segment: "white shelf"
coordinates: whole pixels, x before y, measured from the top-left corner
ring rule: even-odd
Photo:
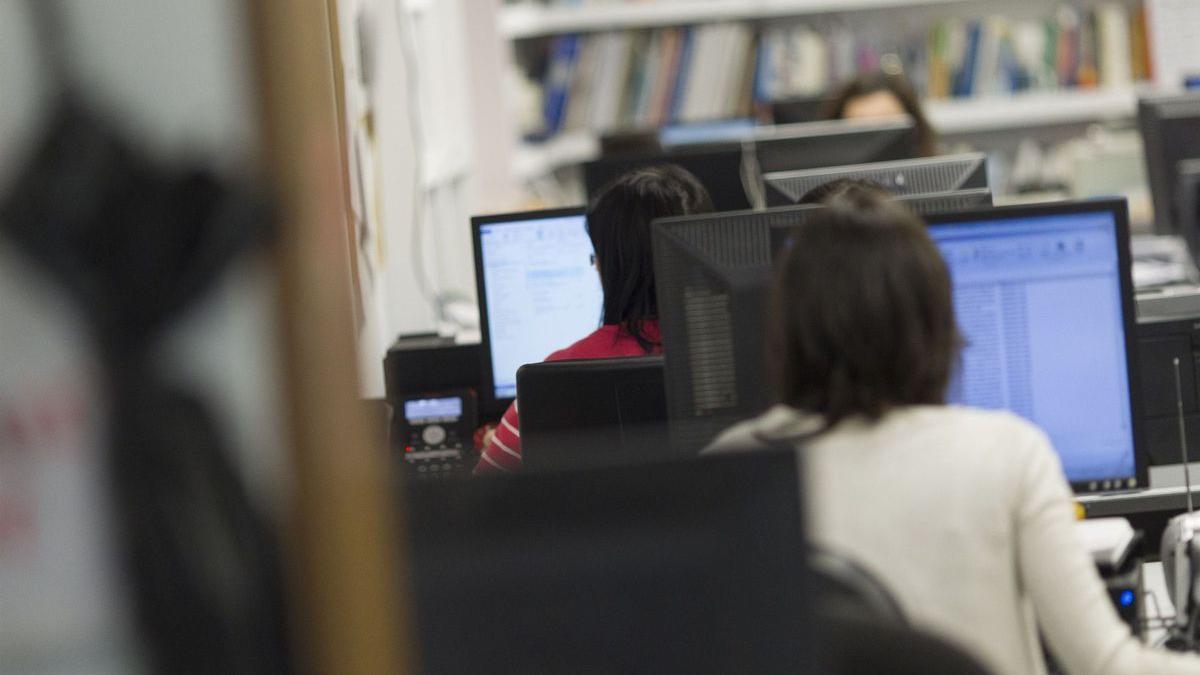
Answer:
[[[528,180],[548,174],[555,169],[563,166],[581,163],[594,158],[599,155],[599,139],[594,133],[584,131],[562,133],[547,141],[535,144],[529,143],[519,144],[513,161],[515,175],[521,180]]]
[[[842,12],[882,8],[900,8],[965,2],[967,0],[649,0],[635,3],[627,0],[579,6],[548,6],[529,2],[501,7],[499,17],[500,34],[509,39],[520,39],[548,35],[628,28],[643,28],[702,23],[729,20],[741,20]]]
[[[1031,92],[1008,96],[926,101],[925,108],[930,122],[940,135],[959,135],[995,131],[1000,131],[1128,118],[1135,114],[1138,89],[1131,87],[1077,91]],[[599,151],[599,140],[593,133],[576,131],[561,134],[544,143],[520,145],[514,163],[514,168],[519,179],[526,180],[547,174],[558,167],[587,161],[597,156]]]
[[[1081,123],[1130,117],[1136,113],[1137,91],[1131,87],[1077,91],[1033,92],[1007,96],[997,96],[968,99],[927,101],[924,107],[931,123],[941,135],[964,134],[999,130]]]

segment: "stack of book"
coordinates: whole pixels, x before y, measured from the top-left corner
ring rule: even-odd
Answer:
[[[755,36],[750,24],[716,23],[696,27],[560,36],[553,41],[548,69],[543,85],[544,121],[548,134],[565,128],[604,131],[613,129],[658,127],[673,121],[700,121],[736,117],[749,110],[752,92],[750,86],[755,70],[754,50]]]
[[[940,98],[1003,94],[1029,89],[1092,88],[1099,86],[1125,86],[1149,76],[1149,60],[1142,12],[1136,12],[1132,20],[1124,5],[1105,4],[1086,14],[1070,6],[1061,6],[1053,16],[1043,20],[1012,21],[999,16],[973,22],[948,20],[937,23],[931,30],[924,53],[925,95],[931,98]]]
[[[917,35],[891,37],[890,45],[843,27],[792,22],[785,25],[728,22],[682,27],[557,36],[551,40],[545,73],[540,76],[543,106],[541,128],[528,130],[531,137],[546,137],[564,130],[606,131],[655,128],[671,123],[719,120],[749,116],[757,105],[794,97],[820,96],[857,73],[877,69],[883,54],[896,53],[919,94],[932,99],[1001,95],[1033,89],[1118,87],[1151,77],[1144,10],[1111,1],[1086,11],[1065,4],[1041,20],[1013,20],[998,15],[976,20],[944,19]]]

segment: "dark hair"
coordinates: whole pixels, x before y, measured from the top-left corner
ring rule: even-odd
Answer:
[[[657,345],[644,331],[644,321],[657,319],[658,313],[651,243],[651,222],[658,218],[710,212],[713,207],[707,191],[691,173],[675,165],[665,164],[633,169],[613,180],[602,189],[590,207],[587,218],[588,230],[594,249],[603,292],[603,324],[617,324],[637,340],[647,352]]]
[[[840,87],[832,98],[826,112],[826,117],[830,119],[843,119],[847,105],[851,100],[882,91],[890,92],[898,101],[911,118],[916,129],[918,140],[918,149],[923,156],[932,156],[937,154],[937,140],[936,133],[925,115],[916,92],[903,74],[895,73],[874,72],[860,75]]]
[[[809,190],[798,200],[797,204],[822,204],[843,195],[852,190],[864,190],[873,191],[884,197],[891,196],[890,192],[886,187],[874,180],[863,178],[838,178],[816,186]]]
[[[890,201],[873,190],[849,189],[796,228],[776,280],[771,344],[781,403],[824,416],[826,430],[846,418],[858,415],[874,420],[898,405],[944,404],[946,388],[961,345],[952,302],[950,277],[945,263],[919,218],[903,205]]]

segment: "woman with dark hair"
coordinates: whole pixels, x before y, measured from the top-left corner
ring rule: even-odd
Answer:
[[[1040,429],[1010,413],[946,405],[945,394],[961,346],[946,265],[918,217],[870,189],[850,190],[832,199],[798,228],[777,277],[772,339],[780,405],[722,435],[712,450],[744,450],[791,442],[803,453],[810,532],[816,545],[856,561],[888,586],[912,623],[964,647],[998,675],[1046,672],[1037,629],[1044,635],[1055,658],[1069,674],[1200,673],[1200,659],[1145,649],[1120,619],[1075,529],[1071,491],[1049,440]]]
[[[603,294],[602,326],[585,338],[549,356],[546,361],[625,357],[661,353],[656,292],[651,243],[651,222],[658,218],[704,213],[712,211],[712,203],[706,190],[692,174],[675,165],[659,165],[635,169],[621,176],[602,189],[588,211],[587,224]],[[505,413],[498,428],[487,443],[474,472],[515,471],[521,468],[521,450],[518,411],[515,402]]]
[[[922,156],[932,156],[937,154],[937,138],[936,133],[926,117],[916,92],[897,67],[890,70],[861,75],[841,86],[832,98],[826,112],[829,119],[866,119],[907,115],[911,119],[916,129],[919,150]]]

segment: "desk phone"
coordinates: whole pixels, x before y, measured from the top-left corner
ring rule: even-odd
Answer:
[[[402,397],[394,413],[396,420],[394,442],[402,454],[406,472],[412,479],[433,479],[465,474],[471,470],[474,451],[473,435],[477,417],[475,393],[466,389],[431,394],[427,393]]]

